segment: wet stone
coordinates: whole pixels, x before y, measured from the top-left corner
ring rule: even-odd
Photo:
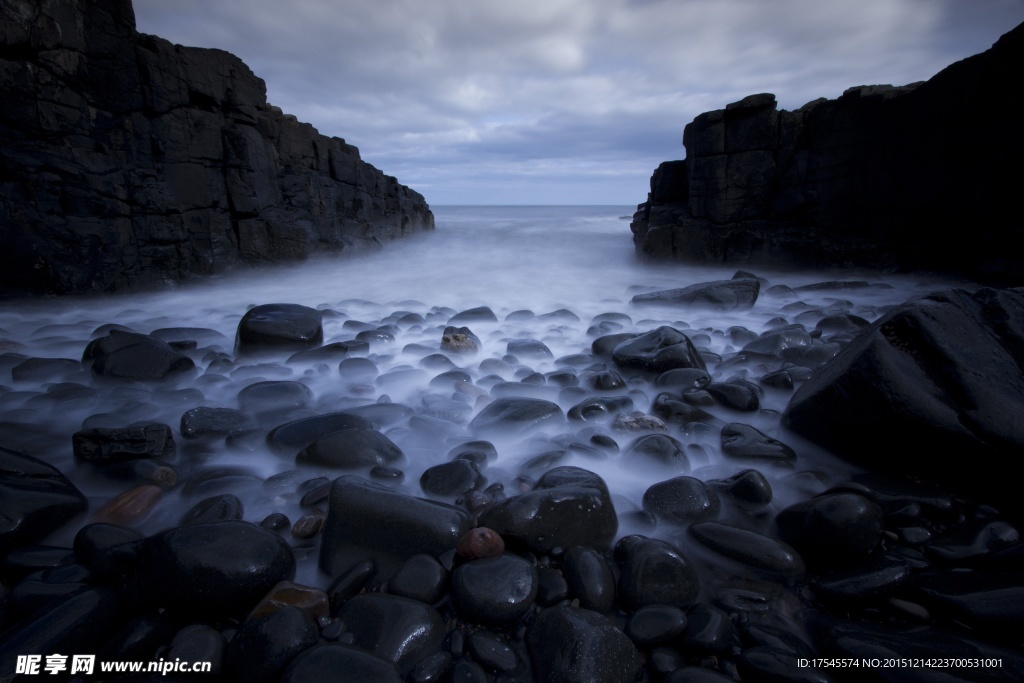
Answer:
[[[761,377],[758,381],[762,384],[773,388],[785,390],[792,390],[795,385],[793,376],[788,370],[782,369],[767,374]]]
[[[425,657],[439,651],[445,635],[444,623],[438,612],[431,607],[418,601],[388,594],[362,594],[354,597],[345,603],[339,614],[339,618],[344,621],[354,635],[354,645],[370,652],[381,659],[396,664],[403,674],[407,674],[415,664]]]
[[[599,476],[581,468],[562,466],[550,470],[539,479],[533,489],[495,504],[480,515],[479,524],[494,530],[503,536],[518,538],[536,551],[545,553],[556,547],[564,548],[581,545],[599,548],[606,547],[612,540],[618,527],[618,521],[607,486]]]
[[[109,499],[94,511],[91,521],[122,525],[132,525],[142,521],[160,501],[164,492],[161,487],[149,483],[131,488]]]
[[[575,546],[568,550],[563,559],[563,574],[572,595],[579,600],[579,607],[603,613],[608,612],[615,606],[616,594],[615,580],[612,570],[604,556],[593,549],[582,546]]]
[[[312,538],[319,534],[322,529],[325,519],[325,514],[317,509],[301,516],[292,527],[291,532],[292,536],[299,539],[307,539]]]
[[[647,605],[633,612],[626,623],[625,632],[637,646],[644,648],[667,643],[683,633],[687,624],[686,613],[677,607],[665,605]]]
[[[911,570],[909,563],[901,557],[885,554],[870,557],[866,560],[847,567],[843,567],[825,572],[817,582],[813,584],[813,591],[818,598],[823,601],[852,603],[869,601],[892,594],[910,576]]]
[[[787,507],[777,515],[776,522],[781,538],[801,552],[808,559],[825,566],[834,566],[852,558],[862,557],[875,548],[880,539],[884,519],[881,508],[868,498],[854,493],[827,493]]]
[[[689,529],[689,534],[706,547],[724,556],[737,561],[753,569],[783,578],[797,578],[803,575],[805,568],[803,559],[794,549],[783,543],[753,531],[715,522],[706,522],[692,525]]]
[[[721,437],[722,450],[725,455],[732,457],[746,459],[760,459],[776,461],[789,461],[796,458],[796,453],[791,447],[775,439],[764,434],[752,426],[739,423],[729,423],[722,428]]]
[[[589,398],[575,405],[568,411],[567,416],[570,420],[574,420],[602,424],[612,421],[617,415],[624,411],[631,411],[635,408],[632,399],[627,396],[610,396],[606,397],[595,397]]]
[[[340,610],[343,604],[362,591],[377,574],[377,564],[371,559],[363,559],[354,563],[338,572],[336,576],[327,589],[327,593],[332,613],[336,615]]]
[[[519,668],[520,662],[514,650],[505,642],[495,634],[487,631],[476,631],[469,638],[467,643],[470,654],[484,669],[494,672],[512,672]]]
[[[332,433],[315,441],[298,452],[295,463],[313,465],[345,470],[368,468],[375,466],[390,466],[404,462],[404,455],[400,448],[379,431],[371,429],[349,429]]]
[[[484,467],[487,462],[495,460],[498,456],[497,450],[491,442],[479,440],[465,442],[454,447],[447,454],[448,459],[452,460],[460,458],[469,460],[473,462],[479,467]]]
[[[1010,634],[1019,634],[1024,625],[1024,572],[978,570],[980,571],[945,572],[929,571],[914,575],[910,581],[909,593],[936,616],[957,621],[1002,640],[1015,640]]]
[[[281,351],[298,351],[317,347],[321,345],[323,340],[322,315],[320,311],[308,307],[295,304],[266,304],[254,307],[246,312],[238,324],[235,343],[236,351],[241,354]]]
[[[270,380],[253,383],[239,391],[237,399],[242,410],[256,415],[267,414],[285,414],[306,408],[311,404],[314,398],[311,390],[304,384],[300,382],[283,380]]]
[[[470,429],[477,433],[516,436],[521,436],[546,427],[561,425],[566,419],[560,407],[551,401],[532,398],[503,397],[496,400],[485,407],[469,424]]]
[[[206,626],[193,625],[183,628],[175,637],[166,654],[167,659],[175,661],[206,662],[210,663],[210,673],[216,675],[221,673],[226,647],[225,639],[217,629]]]
[[[582,377],[586,386],[596,391],[624,391],[627,387],[627,383],[621,374],[613,370],[604,370],[596,372],[583,374]]]
[[[222,494],[207,498],[197,503],[184,514],[179,523],[180,527],[191,524],[202,524],[230,520],[241,520],[243,516],[243,505],[240,499],[232,494]]]
[[[231,640],[226,654],[226,670],[238,679],[260,683],[275,683],[289,662],[297,655],[319,643],[319,633],[313,620],[297,607],[285,606],[273,612],[259,617],[252,618],[243,625]]]
[[[698,479],[687,476],[680,476],[653,485],[644,493],[642,501],[644,510],[671,524],[686,524],[694,522],[716,520],[721,508],[720,500],[715,491]]]
[[[270,514],[260,522],[260,527],[273,531],[282,531],[290,527],[291,523],[287,515],[279,512],[275,512]]]
[[[522,359],[538,360],[553,359],[553,355],[549,348],[541,341],[534,339],[514,339],[507,342],[506,352]]]
[[[491,529],[484,527],[476,527],[468,532],[459,540],[456,551],[460,556],[471,559],[477,559],[485,557],[499,556],[504,553],[505,544],[500,534]]]
[[[743,347],[741,353],[748,355],[772,358],[781,358],[784,352],[788,350],[810,347],[812,343],[812,338],[802,325],[796,325],[768,332]]]
[[[538,570],[538,588],[536,600],[537,604],[543,607],[547,607],[558,603],[568,598],[569,594],[568,584],[562,574],[555,570],[549,567],[540,567]]]
[[[96,428],[84,430],[75,433],[72,438],[72,446],[75,457],[83,461],[98,464],[102,464],[139,458],[169,458],[175,454],[175,445],[170,427],[164,424],[155,423],[136,427],[114,428]]]
[[[181,416],[180,431],[182,437],[188,439],[196,439],[210,437],[225,437],[232,434],[252,431],[258,428],[258,424],[248,415],[235,409],[227,408],[208,407],[202,406],[187,411]]]
[[[478,322],[498,322],[497,317],[489,307],[485,306],[478,307],[464,310],[452,316],[448,321],[448,325],[457,325]]]
[[[11,377],[15,382],[43,382],[66,378],[82,370],[81,362],[72,359],[60,358],[40,358],[30,357],[10,369]]]
[[[372,380],[378,376],[379,372],[376,364],[371,359],[360,357],[352,357],[341,360],[338,366],[339,372],[342,377],[351,381],[367,381]]]
[[[672,327],[663,326],[654,330],[629,339],[615,346],[611,353],[612,359],[619,367],[639,369],[659,373],[678,368],[694,368],[702,370],[706,369],[705,363],[688,337]]]
[[[408,558],[388,582],[388,592],[392,594],[429,604],[433,604],[439,601],[445,594],[447,587],[448,573],[445,569],[434,557],[424,554],[419,554]]]
[[[445,680],[445,676],[451,668],[452,664],[452,656],[447,652],[441,651],[433,654],[426,657],[415,666],[410,673],[408,679],[408,683],[440,683]]]
[[[395,664],[384,660],[357,647],[352,647],[342,644],[319,644],[300,653],[288,664],[280,679],[280,683],[333,683],[337,681],[339,672],[344,672],[346,683],[402,683],[403,677]]]
[[[686,626],[678,642],[683,651],[688,654],[699,655],[709,655],[725,653],[731,651],[734,632],[734,626],[728,614],[722,610],[709,604],[701,602],[694,605],[687,610],[687,621]]]
[[[694,565],[674,547],[662,540],[641,538],[626,549],[618,585],[621,602],[629,609],[638,609],[647,605],[667,605],[685,609],[692,605],[699,594],[700,582]]]
[[[714,399],[718,403],[730,409],[748,412],[757,410],[760,405],[758,394],[745,385],[724,382],[726,383],[712,383],[707,386],[706,390]]]
[[[527,643],[536,680],[599,683],[622,683],[634,680],[642,665],[642,660],[634,645],[624,633],[610,624],[603,616],[595,612],[562,604],[544,610],[535,618],[527,633]]]
[[[829,683],[832,679],[825,673],[815,668],[802,665],[796,656],[786,651],[764,646],[756,646],[744,649],[737,662],[737,669],[745,681],[767,680],[790,681],[794,683]]]
[[[745,469],[728,478],[708,481],[707,484],[726,495],[732,500],[736,502],[744,509],[751,511],[758,510],[769,504],[772,500],[773,496],[771,485],[762,473],[753,469]]]
[[[664,371],[656,377],[654,383],[656,387],[681,391],[705,389],[711,382],[711,377],[706,370],[698,368],[678,368]]]
[[[946,562],[959,562],[980,558],[1017,543],[1020,539],[1019,530],[1004,520],[985,520],[974,520],[930,541],[925,547],[925,553],[930,559]]]
[[[690,465],[683,444],[673,437],[666,434],[652,434],[639,437],[630,444],[626,450],[626,457],[638,460],[645,463],[657,465],[668,470],[679,472],[690,472]]]
[[[166,343],[148,335],[113,330],[105,337],[96,339],[89,343],[83,353],[82,364],[91,368],[94,377],[115,380],[162,381],[191,376],[195,371],[195,363],[189,357],[174,349]]]
[[[43,461],[0,446],[0,553],[19,545],[34,542],[65,523],[87,509],[87,501],[80,491],[59,471]]]
[[[458,566],[453,572],[451,584],[452,597],[461,618],[487,626],[502,626],[510,624],[525,616],[533,604],[537,590],[537,577],[535,568],[527,561],[517,556],[505,555],[473,560]]]
[[[736,279],[699,283],[681,288],[664,290],[635,295],[632,299],[632,304],[673,304],[705,308],[721,311],[746,309],[752,307],[758,298],[761,286],[757,279]]]

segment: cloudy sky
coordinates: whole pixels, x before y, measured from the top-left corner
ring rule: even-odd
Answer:
[[[134,0],[138,29],[184,45],[221,48],[240,56],[267,84],[269,101],[328,135],[341,137],[360,148],[363,159],[424,194],[430,204],[635,204],[645,200],[650,174],[660,161],[683,158],[682,127],[696,115],[758,92],[775,92],[782,108],[793,109],[817,97],[836,97],[853,85],[884,83],[901,84],[927,79],[950,63],[982,51],[1024,19],[1024,0],[516,0]]]

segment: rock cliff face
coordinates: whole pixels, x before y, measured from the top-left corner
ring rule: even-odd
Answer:
[[[361,160],[357,149],[338,138],[329,138],[267,103],[265,85],[241,60],[223,51],[183,47],[136,31],[131,0],[6,0],[0,7],[0,240],[0,293],[62,293],[118,290],[213,273],[233,265],[300,260],[317,251],[349,249],[433,227],[433,217],[423,197]]]
[[[1019,123],[1024,106],[1024,83],[1019,70],[1024,61],[1024,28],[1024,24],[1003,36],[990,50],[949,66],[927,82],[900,87],[866,86],[851,88],[836,100],[816,100],[795,111],[777,110],[774,94],[752,95],[723,109],[702,114],[684,128],[685,160],[664,162],[653,174],[648,202],[641,204],[632,224],[637,253],[688,261],[818,266],[863,266],[953,272],[992,281],[1018,281],[1024,259],[1014,247],[1022,227],[1019,208],[1019,166],[1024,150],[1024,128]]]

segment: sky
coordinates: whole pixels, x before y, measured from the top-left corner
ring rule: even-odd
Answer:
[[[927,79],[949,64],[985,50],[1024,19],[1024,0],[515,0],[133,0],[138,29],[183,45],[218,48],[239,56],[267,85],[268,101],[327,135],[340,137],[359,148],[363,159],[424,195],[431,205],[602,204],[634,205],[646,200],[651,172],[664,160],[685,158],[681,131],[697,115],[760,92],[774,92],[782,109],[794,109],[818,97],[836,98],[850,86],[885,83],[899,85]]]

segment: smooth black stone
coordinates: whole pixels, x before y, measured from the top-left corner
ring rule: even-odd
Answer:
[[[694,368],[706,371],[706,365],[687,335],[671,327],[663,326],[625,341],[615,347],[612,352],[612,359],[619,367],[639,369],[659,373],[678,368]]]
[[[441,651],[428,656],[416,664],[408,676],[408,683],[441,683],[451,668],[452,664],[452,656],[447,652]]]
[[[183,438],[190,439],[195,439],[207,437],[225,437],[232,434],[252,431],[258,428],[258,424],[248,415],[235,409],[210,407],[196,407],[186,412],[181,416],[180,431]]]
[[[615,347],[624,342],[639,336],[637,333],[617,333],[599,337],[592,342],[591,347],[592,355],[602,358],[610,358]]]
[[[370,381],[374,379],[378,376],[379,372],[377,365],[370,359],[362,357],[347,357],[340,361],[338,367],[340,375],[349,380],[357,382],[362,381]]]
[[[96,428],[84,430],[75,433],[72,438],[73,451],[76,458],[85,462],[103,464],[141,458],[155,458],[160,459],[172,457],[175,452],[175,445],[170,427],[164,424],[154,423],[141,426],[109,429],[105,428]]]
[[[756,301],[760,290],[760,283],[755,279],[733,279],[694,284],[681,288],[664,290],[635,295],[632,299],[632,304],[675,304],[721,311],[751,308]]]
[[[146,539],[139,568],[133,582],[139,600],[145,604],[154,604],[183,615],[209,615],[228,616],[246,613],[280,581],[294,579],[296,562],[291,548],[278,534],[240,520],[180,527],[161,532]]]
[[[339,612],[339,618],[345,622],[354,636],[354,645],[363,649],[386,661],[394,663],[404,675],[408,674],[416,663],[422,659],[440,650],[446,632],[444,622],[438,612],[431,607],[418,601],[398,596],[376,593],[370,593],[356,596],[347,601]]]
[[[627,396],[609,396],[605,397],[591,397],[575,405],[568,411],[567,416],[570,420],[574,420],[602,424],[609,422],[619,413],[632,411],[634,407],[632,399]]]
[[[654,385],[659,388],[674,389],[681,391],[704,389],[711,383],[711,377],[706,370],[698,368],[676,368],[661,373],[655,378]]]
[[[790,390],[794,389],[794,379],[789,370],[783,369],[768,373],[760,378],[759,382],[764,385],[779,389]]]
[[[150,658],[158,649],[171,641],[178,627],[173,621],[162,615],[144,615],[130,619],[119,628],[114,629],[112,635],[106,639],[98,656],[106,660],[132,660],[139,661]]]
[[[911,567],[905,559],[891,555],[880,555],[854,565],[825,572],[813,586],[814,593],[822,601],[851,603],[856,602],[864,604],[868,601],[890,595],[902,585],[911,574]]]
[[[30,456],[0,447],[0,554],[20,545],[35,542],[87,509],[87,500],[77,488],[55,468],[44,462]]]
[[[396,341],[394,335],[386,330],[379,329],[365,330],[357,333],[356,340],[364,342],[375,348],[376,346],[392,344]]]
[[[243,516],[243,505],[240,499],[232,494],[221,494],[204,499],[197,503],[185,513],[179,523],[180,526],[195,524],[201,524],[231,520],[241,520]]]
[[[212,627],[194,625],[183,628],[176,636],[166,654],[166,659],[170,661],[209,662],[211,675],[219,675],[222,671],[226,647],[225,639],[221,633]]]
[[[815,668],[801,665],[798,658],[790,652],[766,646],[756,646],[744,649],[737,662],[737,669],[744,680],[755,681],[783,681],[797,683],[829,683],[833,680],[825,673]]]
[[[912,577],[909,594],[938,616],[968,625],[977,631],[986,632],[1002,640],[1012,641],[1024,628],[1024,572],[1007,572],[980,570],[965,572],[923,572]]]
[[[275,512],[267,516],[260,524],[260,526],[272,531],[282,531],[291,527],[291,522],[285,514],[279,512]]]
[[[553,355],[549,348],[543,343],[535,339],[514,339],[507,342],[506,352],[522,359],[540,360],[547,359],[553,359]]]
[[[716,520],[721,508],[719,496],[701,480],[692,477],[680,476],[650,486],[645,492],[642,499],[643,509],[672,524],[685,524],[693,522]]]
[[[23,614],[31,614],[40,610],[45,610],[72,597],[88,587],[85,582],[51,583],[40,579],[26,578],[15,585],[6,598],[7,605],[16,612]]]
[[[327,589],[332,614],[337,614],[345,602],[360,592],[377,574],[377,565],[372,559],[366,559],[354,563],[343,571],[339,572]]]
[[[788,461],[796,458],[796,453],[791,447],[775,439],[768,436],[751,426],[740,423],[729,423],[722,428],[721,437],[722,450],[725,455],[736,458],[781,461]]]
[[[730,651],[733,643],[734,627],[729,615],[720,609],[709,604],[701,602],[694,605],[687,610],[687,623],[683,633],[678,640],[679,645],[687,654],[698,655],[707,655],[722,654]]]
[[[491,309],[485,306],[463,310],[447,320],[448,325],[459,325],[467,323],[480,322],[497,322],[497,318]]]
[[[424,554],[419,554],[408,558],[388,582],[388,593],[420,601],[427,604],[434,604],[443,597],[447,588],[448,572],[434,557]]]
[[[585,385],[590,388],[597,391],[624,391],[627,387],[627,383],[621,374],[613,370],[604,370],[591,373],[585,373],[583,377]]]
[[[773,606],[772,599],[764,593],[756,591],[736,588],[720,590],[716,598],[716,603],[723,609],[730,613],[743,616],[758,615],[763,615],[769,612]]]
[[[383,465],[390,466],[404,462],[405,457],[401,449],[379,431],[372,429],[350,429],[331,433],[315,441],[298,452],[296,456],[296,463],[326,467],[334,469],[359,469]]]
[[[598,548],[608,547],[618,529],[618,521],[607,486],[599,476],[581,468],[562,466],[550,470],[538,480],[533,490],[498,502],[480,515],[479,525],[495,530],[503,536],[517,538],[537,552],[546,553],[556,547],[564,548],[582,545]]]
[[[740,353],[748,355],[780,359],[784,352],[795,349],[804,349],[811,346],[813,340],[808,332],[800,324],[764,333],[757,339],[744,346]]]
[[[468,658],[464,658],[456,661],[451,671],[450,679],[450,683],[490,683],[490,678],[482,666]]]
[[[667,392],[657,395],[652,405],[651,412],[667,422],[674,424],[704,423],[709,424],[719,424],[720,420],[698,407],[692,406],[682,401],[677,397]]]
[[[296,607],[286,606],[268,615],[245,622],[232,639],[228,647],[226,661],[226,670],[238,679],[258,683],[275,683],[287,665],[299,653],[318,644],[319,634],[315,624],[308,615]]]
[[[536,599],[536,603],[544,608],[558,603],[568,598],[569,592],[569,587],[563,575],[554,569],[547,567],[538,568],[538,589]]]
[[[534,678],[540,681],[564,681],[568,683],[626,683],[634,680],[642,665],[642,660],[634,645],[622,631],[617,629],[598,613],[563,604],[543,610],[528,628],[526,639],[533,666]]]
[[[122,574],[135,565],[141,551],[143,535],[134,529],[105,523],[94,523],[83,526],[77,533],[73,542],[74,555],[77,561],[88,567],[99,577],[113,576]]]
[[[650,652],[647,657],[647,670],[657,677],[660,677],[680,668],[685,664],[685,659],[681,653],[675,648],[667,646],[656,646]]]
[[[767,479],[759,471],[752,469],[745,469],[726,479],[707,481],[708,485],[723,493],[747,510],[759,510],[771,502],[773,495],[771,486]]]
[[[321,363],[334,364],[339,362],[345,358],[368,353],[369,345],[366,341],[352,340],[340,342],[335,342],[314,348],[297,351],[286,359],[285,364],[317,364]]]
[[[321,345],[323,340],[322,315],[320,311],[308,307],[295,304],[266,304],[254,307],[247,311],[240,321],[236,331],[235,350],[241,354],[282,351],[298,351],[317,347]]]
[[[578,323],[582,321],[575,313],[568,309],[563,308],[536,316],[539,320],[554,321],[573,323]]]
[[[463,495],[473,490],[478,490],[485,484],[486,480],[474,463],[467,459],[457,459],[448,462],[433,466],[425,470],[420,480],[421,489],[427,494],[442,497],[453,497]]]
[[[57,567],[74,559],[71,549],[65,547],[44,545],[30,545],[12,550],[4,558],[2,564],[4,574],[9,577],[20,577],[39,571]]]
[[[58,600],[49,608],[31,615],[14,629],[9,630],[0,641],[0,671],[4,672],[5,680],[13,680],[17,656],[38,653],[94,653],[109,635],[111,628],[119,624],[122,618],[122,599],[114,591],[104,588],[87,588],[63,600]]]
[[[884,520],[881,508],[868,498],[854,493],[827,493],[787,507],[777,515],[776,522],[781,538],[801,552],[806,558],[824,566],[835,566],[853,558],[862,557],[876,547],[880,539]]]
[[[651,434],[642,436],[636,439],[627,447],[625,456],[647,464],[653,464],[663,468],[667,471],[671,471],[684,473],[690,471],[690,465],[683,444],[673,437],[666,434]]]
[[[495,634],[487,631],[476,631],[468,639],[468,646],[469,652],[476,662],[480,664],[484,669],[494,672],[513,672],[520,667],[520,661],[514,650]]]
[[[285,414],[308,407],[314,400],[313,393],[306,385],[296,381],[284,380],[268,380],[254,383],[241,389],[237,395],[237,399],[242,410],[256,415],[278,413]]]
[[[715,522],[706,522],[692,525],[689,529],[689,534],[706,547],[758,571],[785,578],[798,578],[805,573],[805,563],[796,550],[781,542],[753,531]]]
[[[674,547],[663,541],[656,539],[641,538],[626,548],[618,585],[620,600],[629,609],[635,609],[654,604],[674,606],[684,610],[696,601],[700,588],[700,582],[694,565]]]
[[[960,526],[941,536],[935,538],[924,546],[925,554],[931,559],[944,562],[963,562],[980,558],[1016,544],[1020,539],[1019,531],[1007,522],[1002,520],[988,520],[980,519]]]
[[[631,614],[626,622],[625,633],[638,647],[649,647],[666,643],[683,633],[687,624],[686,614],[682,609],[673,606],[656,604],[642,607]]]
[[[814,656],[814,652],[810,645],[794,632],[788,624],[778,626],[752,621],[748,621],[742,628],[742,640],[744,645],[748,647],[759,646],[768,646],[788,652],[799,657],[810,658]]]
[[[452,574],[451,596],[461,619],[487,626],[504,626],[514,622],[526,615],[534,603],[537,591],[537,571],[531,564],[518,556],[507,554],[472,560],[457,567]]]
[[[426,416],[462,423],[464,419],[473,411],[473,407],[467,403],[450,397],[429,394],[422,397],[421,402]],[[410,426],[414,426],[414,420],[422,419],[425,415],[417,415],[410,420]]]
[[[533,398],[503,397],[495,400],[484,408],[469,424],[470,430],[476,433],[515,436],[523,436],[539,429],[560,425],[564,422],[565,417],[560,407],[551,401]]]
[[[375,427],[379,429],[393,426],[407,419],[415,413],[413,409],[405,405],[397,403],[377,403],[373,404],[346,409],[346,413],[367,419]]]
[[[487,462],[495,460],[498,456],[497,451],[493,444],[488,441],[476,440],[462,443],[454,447],[448,452],[447,456],[449,460],[459,459],[460,458],[469,460],[473,462],[479,467],[484,467]]]
[[[82,364],[88,366],[95,377],[115,380],[161,381],[190,376],[195,373],[195,363],[188,357],[164,342],[148,335],[113,330],[105,337],[95,339],[87,345],[83,353]]]
[[[579,385],[579,377],[573,368],[565,368],[544,374],[546,383],[561,387],[575,387]]]
[[[286,668],[280,679],[280,683],[337,683],[342,672],[346,683],[403,683],[403,677],[395,664],[383,660],[358,648],[339,644],[320,644],[306,650],[297,655]]]
[[[10,373],[14,382],[43,382],[66,378],[82,370],[81,362],[72,359],[58,358],[42,358],[30,357],[11,368]]]
[[[852,481],[865,487],[870,491],[869,497],[880,505],[887,514],[891,511],[903,508],[910,504],[915,504],[930,514],[945,518],[953,513],[954,505],[952,496],[933,485],[915,481],[901,476],[882,473],[862,473],[854,476]]]
[[[724,406],[735,410],[748,412],[757,410],[760,406],[758,395],[748,387],[740,384],[725,382],[721,383],[713,382],[706,387],[706,391],[713,397],[716,402]]]
[[[355,476],[348,475],[337,478],[331,488],[327,518],[321,543],[320,567],[331,576],[351,565],[352,559],[361,560],[371,556],[380,563],[400,562],[414,555],[424,553],[436,557],[456,547],[460,538],[473,527],[472,521],[465,511],[440,502],[411,497]]]
[[[605,557],[594,549],[582,546],[574,546],[567,551],[563,559],[563,574],[571,594],[578,600],[580,607],[602,613],[608,612],[615,606],[616,594],[615,577]]]

